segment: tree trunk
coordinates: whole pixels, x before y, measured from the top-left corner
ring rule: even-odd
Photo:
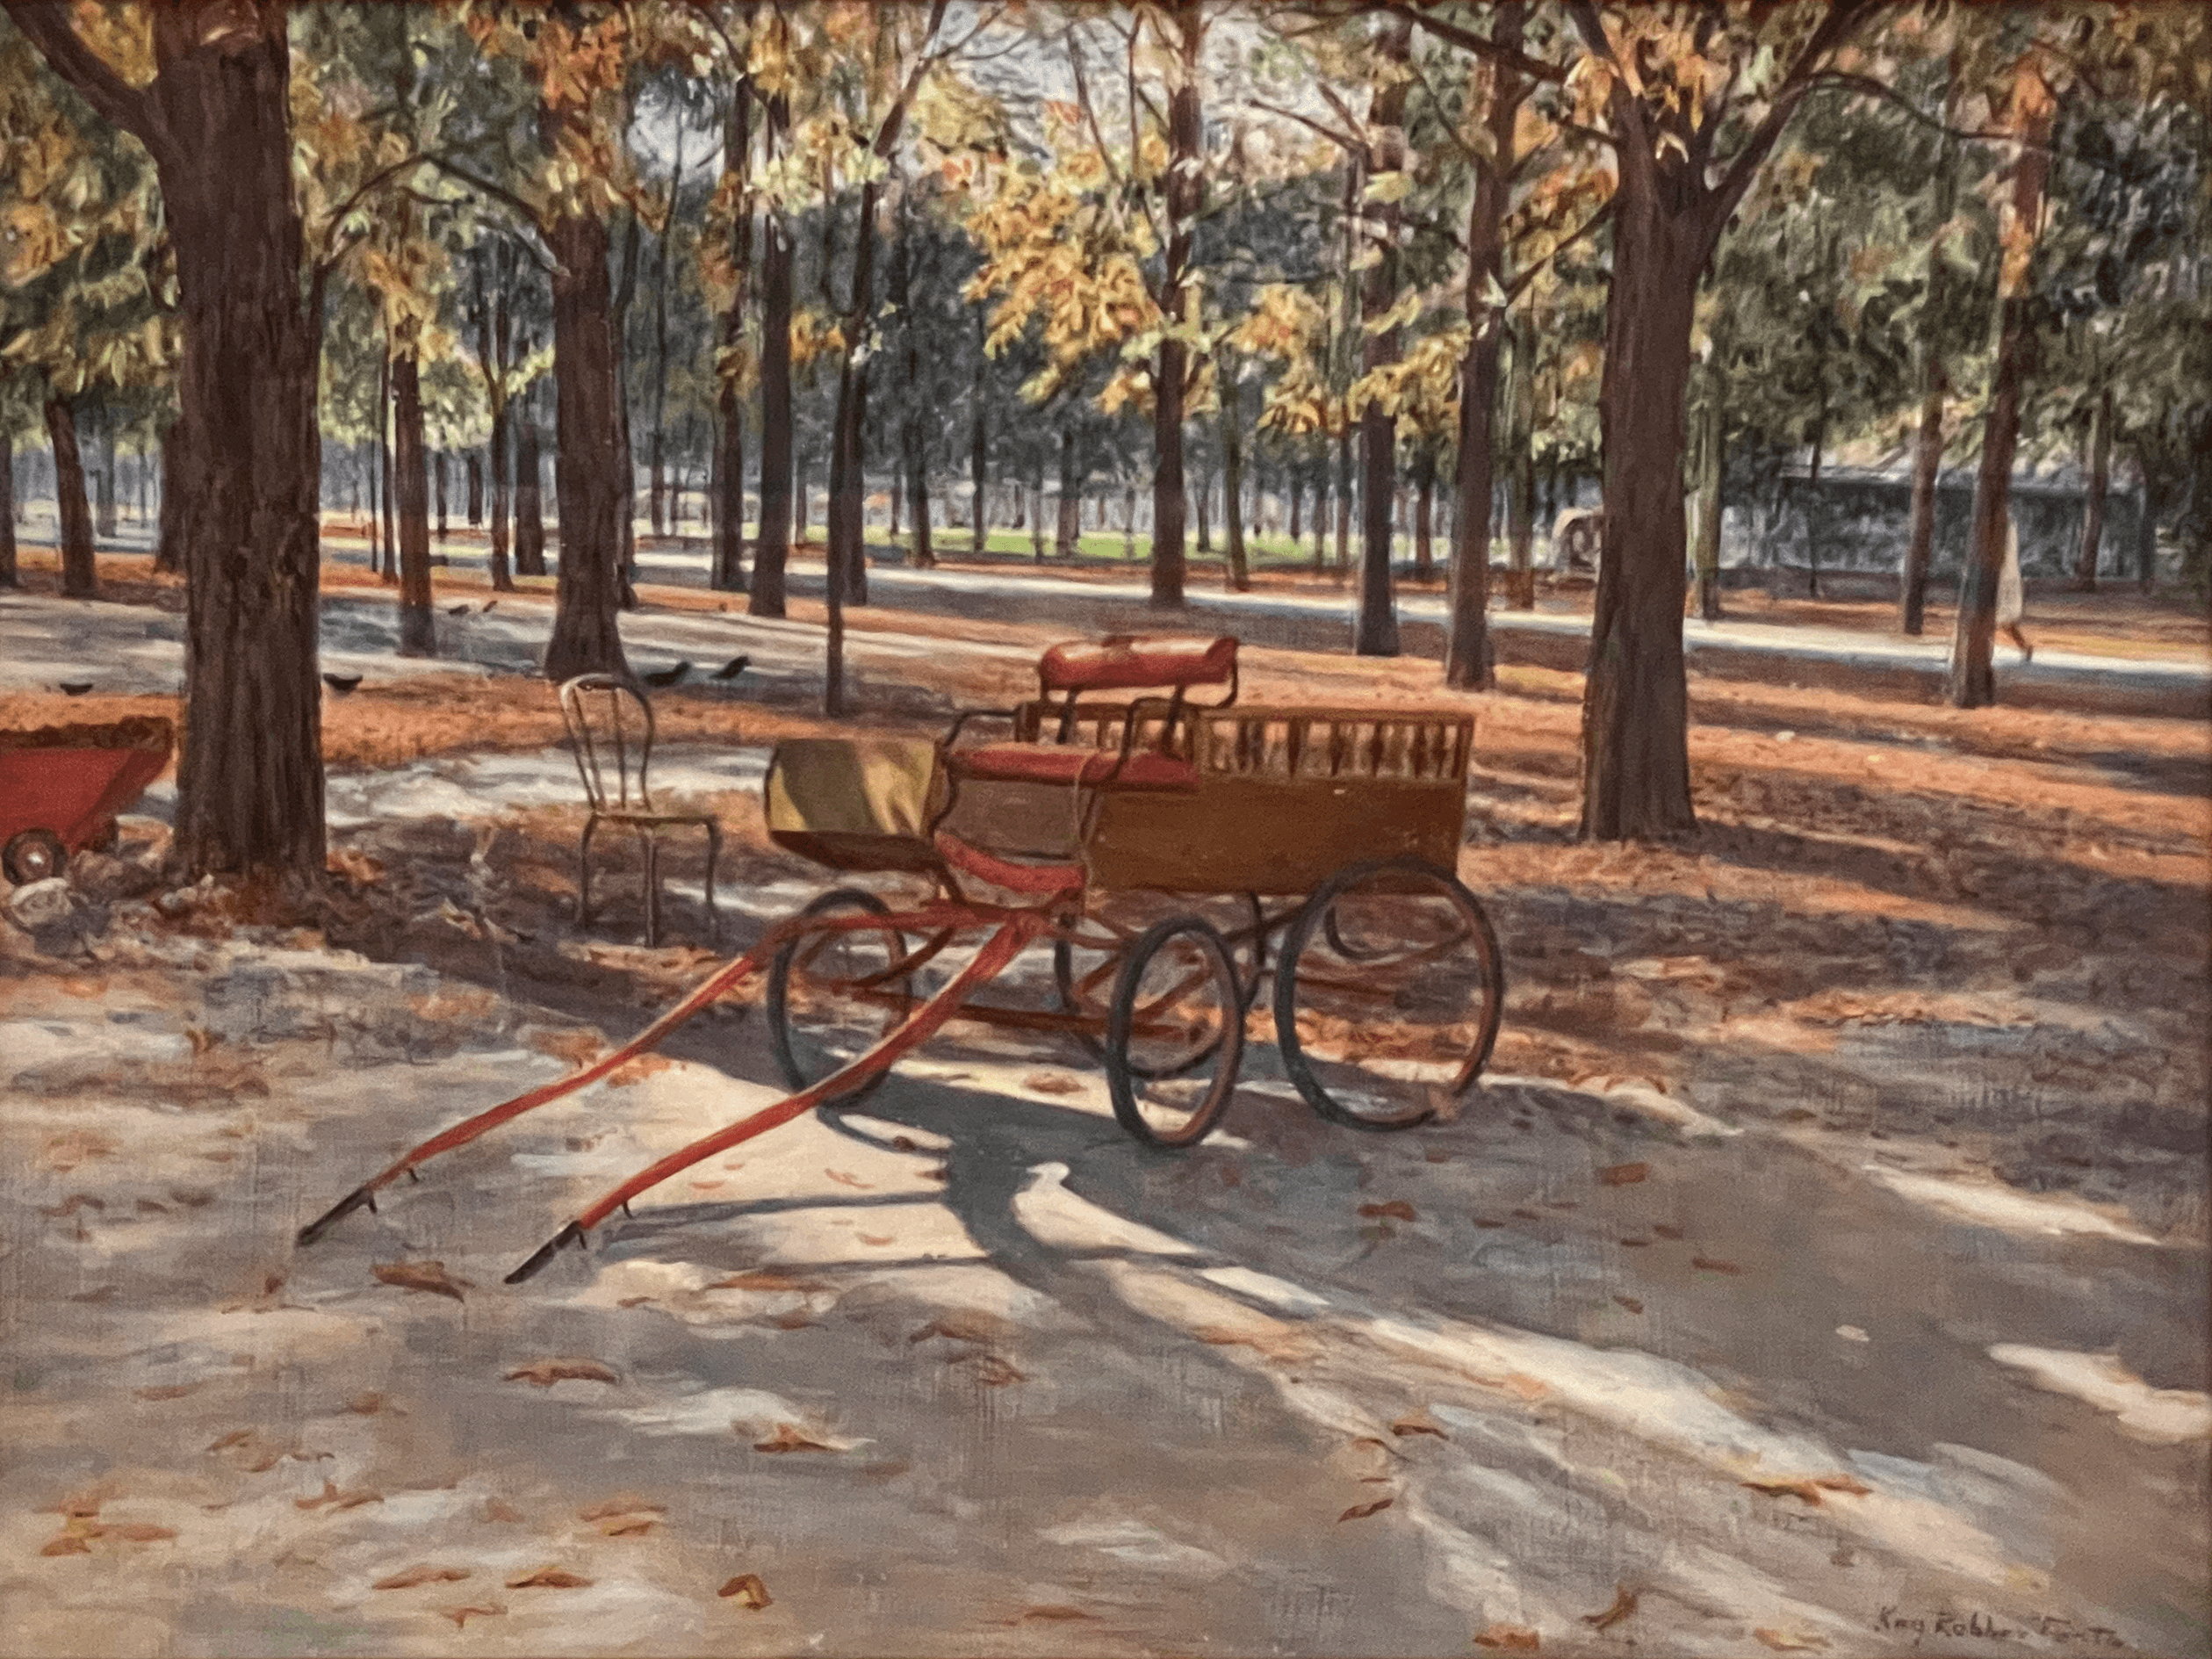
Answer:
[[[615,381],[614,410],[618,457],[616,469],[622,494],[618,509],[617,602],[621,610],[634,610],[638,607],[635,530],[636,467],[632,444],[626,344],[626,316],[635,292],[641,221],[635,211],[630,213],[625,227],[621,278],[612,295],[608,328]]]
[[[1900,574],[1899,626],[1902,634],[1917,637],[1922,633],[1942,458],[1944,448],[1943,413],[1949,386],[1947,359],[1936,339],[1935,322],[1948,308],[1952,270],[1939,245],[1930,242],[1924,299],[1920,370],[1921,407],[1915,446],[1908,544]],[[1933,217],[1937,227],[1948,225],[1955,215],[1959,170],[1956,141],[1946,136],[1938,155]],[[1949,61],[1946,100],[1946,119],[1956,125],[1959,60],[1956,48]]]
[[[20,8],[14,21],[103,116],[135,133],[155,156],[176,268],[184,349],[178,387],[196,464],[186,535],[185,744],[179,761],[175,846],[187,876],[236,870],[319,877],[325,852],[317,667],[317,455],[313,347],[300,292],[301,230],[293,201],[289,59],[283,7],[245,11],[187,3],[150,12],[156,76],[144,89],[132,90],[83,47],[64,8]]]
[[[483,520],[483,472],[481,457],[472,451],[466,458],[466,522],[471,528],[479,527]]]
[[[14,458],[13,435],[4,422],[0,422],[0,588],[13,589],[19,586],[15,526]]]
[[[541,433],[537,418],[537,399],[534,388],[525,388],[511,412],[515,430],[515,557],[517,573],[541,577],[547,574],[542,488]],[[530,343],[525,342],[521,356],[528,358]]]
[[[392,447],[392,357],[388,339],[380,366],[378,408],[378,475],[380,495],[382,537],[382,560],[378,571],[383,581],[395,584],[398,579],[396,517],[393,498],[394,471]]]
[[[491,400],[491,429],[487,457],[490,472],[489,582],[496,591],[510,591],[515,588],[510,572],[510,511],[512,501],[510,485],[511,412],[503,389]],[[499,366],[502,378],[507,366],[505,343],[505,304],[500,304]],[[564,540],[566,527],[564,515]]]
[[[1133,484],[1125,490],[1124,503],[1124,559],[1135,559],[1137,490]]]
[[[1812,438],[1812,454],[1805,495],[1805,509],[1804,514],[1808,565],[1808,597],[1819,599],[1820,533],[1825,525],[1826,509],[1819,489],[1829,408],[1824,353],[1815,358],[1818,380],[1818,401]]]
[[[790,334],[792,288],[790,231],[774,209],[764,215],[764,249],[761,270],[761,341],[760,379],[762,406],[760,514],[748,612],[754,616],[781,617],[786,615],[786,570],[790,545],[792,464],[791,433]],[[789,120],[787,99],[778,97],[766,100],[768,139],[773,157]]]
[[[1243,470],[1242,387],[1233,374],[1222,371],[1217,382],[1221,401],[1221,433],[1224,468],[1224,519],[1228,587],[1232,591],[1249,591],[1251,585],[1247,562],[1243,507]]]
[[[2097,569],[2108,483],[2114,394],[2108,383],[2103,387],[2093,414],[2089,478],[2080,547],[2075,572],[2075,585],[2079,591],[2093,592],[2096,587]]]
[[[748,585],[744,556],[744,401],[737,381],[731,375],[718,375],[718,512],[711,586],[719,591],[744,591]],[[750,187],[752,83],[741,77],[732,90],[725,122],[724,168],[739,175],[739,185],[731,226],[730,255],[733,292],[722,319],[721,339],[723,350],[734,353],[743,347],[745,313],[748,300],[753,250],[753,206]]]
[[[435,534],[441,543],[448,537],[447,452],[442,449],[433,452],[431,458],[431,476],[434,483]]]
[[[94,508],[97,536],[111,540],[117,535],[117,470],[119,463],[116,445],[115,420],[112,411],[98,409],[96,421],[102,442],[103,463],[97,475]]]
[[[1415,487],[1416,496],[1414,523],[1415,558],[1414,577],[1424,585],[1435,580],[1432,535],[1437,458],[1432,442],[1423,440],[1415,459]]]
[[[669,205],[657,239],[658,267],[655,284],[655,370],[652,427],[650,442],[650,522],[652,533],[659,537],[666,529],[664,465],[664,431],[668,367],[666,313],[670,257],[683,174],[683,125],[676,124]]]
[[[1082,474],[1077,432],[1071,421],[1060,431],[1060,461],[1058,510],[1054,552],[1060,558],[1075,558],[1080,551],[1080,523]]]
[[[1701,618],[1708,624],[1722,620],[1719,582],[1719,554],[1721,537],[1722,491],[1725,466],[1726,380],[1721,348],[1718,343],[1706,372],[1706,395],[1700,411],[1700,427],[1694,450],[1695,481],[1689,497],[1692,516],[1690,534],[1697,578],[1697,596]]]
[[[1294,457],[1287,466],[1286,475],[1288,497],[1287,537],[1293,551],[1302,537],[1301,509],[1305,480],[1301,469]]]
[[[973,399],[970,444],[971,510],[974,554],[980,559],[987,552],[987,498],[989,453],[983,371],[979,365],[976,374]]]
[[[554,624],[544,662],[545,677],[558,684],[586,673],[628,674],[616,616],[622,590],[618,517],[627,500],[618,469],[622,465],[606,225],[590,213],[566,213],[548,226],[544,238],[555,261],[552,285],[557,422],[557,504],[562,536]]]
[[[45,418],[54,461],[62,594],[71,597],[93,597],[98,589],[92,526],[73,407],[68,399],[50,391],[45,403]]]
[[[370,573],[374,575],[380,567],[382,544],[378,514],[379,447],[374,438],[366,446],[360,467],[366,479],[367,493],[365,518]]]
[[[1195,517],[1194,552],[1208,555],[1211,552],[1211,509],[1214,481],[1210,472],[1201,469],[1198,488],[1193,494]]]
[[[415,356],[407,350],[393,359],[395,493],[398,522],[400,621],[399,655],[408,657],[431,657],[436,654],[430,576],[429,512],[419,370]]]
[[[188,494],[196,471],[187,453],[187,429],[182,415],[170,422],[162,436],[159,519],[154,567],[157,572],[176,573],[183,567]]]
[[[1401,650],[1394,607],[1392,561],[1392,510],[1395,492],[1396,418],[1379,399],[1369,399],[1361,411],[1363,530],[1360,590],[1355,643],[1357,655],[1394,656]],[[1367,271],[1362,296],[1363,371],[1370,375],[1400,360],[1399,330],[1378,326],[1396,302],[1401,273],[1397,239],[1403,212],[1398,200],[1369,200],[1363,213],[1368,251],[1381,256]],[[1392,71],[1372,96],[1368,117],[1369,141],[1365,170],[1370,182],[1402,173],[1407,160],[1404,118],[1410,77],[1402,72],[1409,54],[1413,24],[1409,17],[1392,16],[1380,25],[1373,40],[1373,57]]]
[[[1696,288],[1706,256],[1704,215],[1675,210],[1648,168],[1630,168],[1615,196],[1614,256],[1600,397],[1603,462],[1603,536],[1582,714],[1583,836],[1602,839],[1642,838],[1694,828],[1687,754],[1687,700],[1682,635],[1686,583],[1681,487],[1684,415]]]
[[[2138,451],[2137,460],[2143,480],[2139,494],[2136,527],[2136,568],[2140,590],[2146,595],[2154,590],[2156,577],[2157,521],[2163,508],[2163,494],[2153,483],[2150,457]]]
[[[1171,327],[1197,321],[1186,314],[1194,295],[1185,286],[1193,247],[1193,223],[1202,204],[1204,173],[1199,61],[1206,27],[1205,0],[1175,0],[1168,9],[1177,25],[1177,71],[1167,109],[1170,161],[1164,193],[1166,223],[1164,261],[1157,298],[1161,313]],[[1155,453],[1149,602],[1156,607],[1181,608],[1185,603],[1186,504],[1183,429],[1188,357],[1184,340],[1171,337],[1158,346],[1153,373]]]
[[[1350,538],[1352,508],[1352,429],[1348,423],[1337,434],[1337,509],[1335,568],[1340,581],[1348,573],[1350,566]]]
[[[1999,343],[1991,376],[1968,555],[1962,573],[1948,689],[1949,703],[1961,709],[1987,706],[1996,700],[1992,665],[1997,588],[2006,554],[2010,477],[2018,442],[2022,392],[2034,348],[2033,295],[2025,291],[2025,257],[2015,270],[1999,272]],[[2051,123],[2048,109],[2028,120],[2028,143],[2014,163],[2009,225],[2002,240],[2024,237],[2031,249],[2041,213],[2050,162],[2047,141]],[[2009,250],[2004,263],[2015,263]]]
[[[1329,465],[1325,443],[1315,465],[1314,481],[1314,501],[1311,526],[1313,543],[1313,566],[1317,574],[1327,568],[1326,548],[1329,495]]]

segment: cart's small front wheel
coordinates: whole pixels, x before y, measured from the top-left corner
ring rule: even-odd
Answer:
[[[1314,1109],[1331,1121],[1368,1129],[1405,1129],[1429,1120],[1466,1090],[1486,1063],[1497,1033],[1503,999],[1502,959],[1490,922],[1472,893],[1453,876],[1419,859],[1403,858],[1348,865],[1315,892],[1288,931],[1277,971],[1274,1014],[1286,1071]]]
[[[0,862],[9,880],[18,886],[60,876],[67,865],[67,851],[59,836],[48,829],[34,828],[18,833],[0,852]]]
[[[1200,1141],[1220,1118],[1234,1091],[1243,1043],[1243,998],[1227,949],[1216,928],[1200,918],[1183,915],[1155,924],[1131,944],[1117,977],[1107,1022],[1104,1057],[1113,1109],[1122,1127],[1140,1140],[1160,1147],[1186,1147]]]
[[[771,964],[765,997],[772,1042],[783,1078],[793,1090],[804,1089],[851,1063],[904,1022],[916,1006],[904,938],[887,920],[829,923],[858,915],[885,919],[890,912],[882,899],[861,889],[846,889],[823,894],[801,913],[825,925],[803,930],[781,945]],[[849,1104],[873,1092],[886,1074],[879,1072],[842,1098]]]

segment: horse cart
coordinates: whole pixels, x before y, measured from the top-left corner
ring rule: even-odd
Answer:
[[[715,973],[635,1039],[576,1072],[486,1111],[414,1147],[300,1231],[303,1245],[424,1162],[604,1077],[760,973],[773,1050],[792,1094],[659,1160],[595,1200],[508,1278],[518,1283],[636,1197],[694,1165],[827,1102],[861,1097],[903,1057],[955,1020],[1070,1039],[1104,1064],[1114,1116],[1139,1141],[1161,1149],[1193,1146],[1218,1122],[1236,1087],[1249,1030],[1271,1015],[1284,1074],[1318,1114],[1364,1129],[1402,1129],[1451,1112],[1489,1057],[1504,997],[1500,950],[1481,905],[1455,877],[1474,720],[1437,710],[1239,705],[1235,638],[1084,641],[1050,647],[1039,661],[1039,695],[1009,710],[962,713],[940,740],[879,738],[787,739],[773,754],[764,786],[770,839],[828,869],[871,880],[825,892]],[[1050,976],[1007,971],[1031,948],[1049,948]]]
[[[140,717],[105,725],[65,725],[0,732],[0,869],[10,882],[19,885],[62,875],[70,854],[87,847],[99,848],[114,837],[117,815],[130,806],[168,765],[174,741],[174,725],[164,718]]]

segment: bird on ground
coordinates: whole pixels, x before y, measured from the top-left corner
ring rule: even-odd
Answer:
[[[713,674],[713,678],[718,681],[726,681],[733,679],[743,673],[749,667],[750,659],[748,654],[740,654],[732,658]]]
[[[470,608],[465,602],[453,607],[449,608],[447,615],[458,617],[468,614]]]
[[[363,675],[357,674],[341,674],[326,672],[321,676],[323,682],[335,695],[343,696],[354,690],[361,682]]]
[[[495,600],[485,604],[482,609],[482,614],[489,614],[496,606],[499,602]]]
[[[66,682],[60,683],[60,688],[65,695],[71,696],[79,696],[89,693],[93,688],[93,682]]]
[[[670,688],[681,682],[690,672],[692,665],[687,660],[681,660],[672,667],[645,674],[640,676],[645,684],[657,688]]]

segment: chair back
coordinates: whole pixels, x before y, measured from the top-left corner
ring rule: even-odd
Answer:
[[[594,811],[652,811],[646,778],[654,735],[654,719],[649,699],[631,680],[610,674],[592,674],[573,678],[562,685],[558,695],[568,737],[588,803]]]

